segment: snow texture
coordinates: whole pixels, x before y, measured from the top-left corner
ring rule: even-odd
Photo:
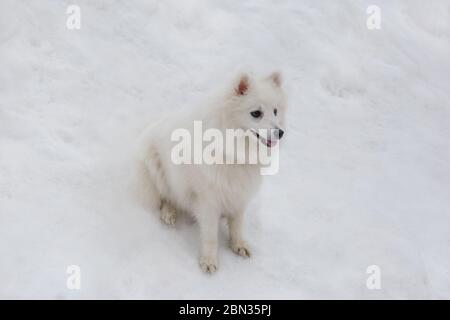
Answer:
[[[420,1],[316,1],[250,1],[50,0],[0,0],[0,298],[54,298],[58,299],[103,298],[241,299],[245,298],[288,299],[338,298],[349,299],[450,298],[450,2],[446,0]],[[228,84],[238,71],[249,69],[260,75],[281,69],[290,103],[286,141],[282,149],[280,173],[267,178],[261,191],[249,206],[245,228],[254,255],[249,261],[236,256],[228,249],[224,223],[221,232],[218,273],[209,277],[198,268],[198,234],[196,224],[181,219],[173,229],[162,225],[157,215],[146,210],[129,194],[130,154],[138,133],[148,122],[162,114],[196,104]],[[68,30],[66,9],[71,3],[81,7],[81,30]],[[68,265],[81,266],[81,290],[69,290],[66,286]],[[374,4],[381,8],[381,30],[368,30],[366,7]],[[377,264],[381,271],[381,290],[368,290],[366,267]]]

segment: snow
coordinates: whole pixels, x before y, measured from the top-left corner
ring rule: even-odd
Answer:
[[[1,0],[0,11],[0,298],[44,298],[71,299],[92,298],[255,299],[295,299],[336,298],[353,299],[450,298],[450,5],[450,1],[375,1],[381,10],[381,30],[369,30],[366,25],[368,1],[209,1]],[[280,159],[280,173],[267,178],[259,195],[251,202],[246,223],[247,236],[254,255],[249,261],[236,256],[227,247],[224,225],[221,239],[219,272],[211,277],[203,274],[198,266],[197,226],[182,219],[173,230],[160,224],[157,214],[144,210],[129,192],[130,154],[139,130],[161,114],[195,104],[229,83],[238,70],[249,68],[262,75],[276,69],[282,70],[290,103],[287,134]],[[71,3],[81,6],[81,30],[66,29],[66,9]],[[81,266],[81,290],[69,290],[66,286],[68,265]],[[381,290],[368,290],[366,268],[376,264],[381,270]]]

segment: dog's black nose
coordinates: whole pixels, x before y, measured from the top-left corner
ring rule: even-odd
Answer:
[[[283,130],[278,128],[276,131],[277,137],[279,139],[281,139],[283,137],[284,133],[284,132]]]

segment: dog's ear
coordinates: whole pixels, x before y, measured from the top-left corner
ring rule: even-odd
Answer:
[[[236,95],[240,96],[244,95],[248,92],[250,84],[248,75],[243,73],[243,74],[240,75],[238,79],[237,84],[235,87],[235,91]]]
[[[271,81],[276,85],[274,86],[281,87],[282,81],[282,77],[280,72],[276,71],[272,73],[271,73],[268,78]]]

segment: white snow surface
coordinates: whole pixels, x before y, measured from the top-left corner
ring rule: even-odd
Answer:
[[[89,299],[163,299],[306,299],[329,298],[387,299],[450,298],[450,0],[418,1],[316,1],[250,1],[52,0],[1,0],[0,5],[0,298]],[[254,255],[249,261],[235,255],[227,246],[225,222],[221,227],[218,273],[211,276],[203,274],[198,266],[198,226],[182,218],[173,229],[161,225],[157,214],[144,209],[129,192],[132,147],[141,128],[160,115],[194,105],[229,84],[239,70],[250,70],[259,76],[281,69],[289,99],[288,124],[278,175],[266,177],[263,188],[248,208],[245,230]],[[66,29],[66,8],[72,3],[81,7],[81,30]],[[373,3],[381,8],[381,30],[368,30],[366,8]],[[81,266],[81,290],[69,290],[66,286],[68,265]],[[366,267],[377,264],[381,271],[381,290],[368,290]]]

